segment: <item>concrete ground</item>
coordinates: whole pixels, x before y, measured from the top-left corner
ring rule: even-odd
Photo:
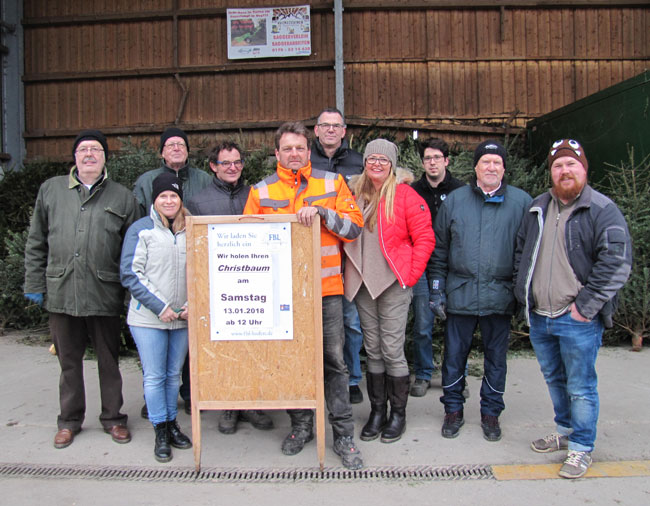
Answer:
[[[394,444],[358,441],[358,434],[369,412],[368,400],[353,406],[358,443],[368,469],[415,469],[456,465],[507,466],[504,479],[467,480],[355,479],[254,481],[244,480],[210,482],[174,481],[129,481],[67,477],[43,478],[2,472],[19,464],[35,466],[105,466],[113,468],[193,470],[193,451],[174,450],[172,462],[160,465],[153,459],[153,431],[149,422],[139,417],[142,400],[141,374],[136,359],[127,358],[120,363],[124,379],[125,408],[134,440],[126,445],[115,444],[99,425],[99,401],[96,362],[86,360],[87,412],[83,430],[69,448],[58,450],[52,446],[58,410],[58,362],[44,346],[25,345],[18,334],[0,336],[0,367],[4,384],[0,394],[3,421],[0,427],[0,504],[102,505],[129,504],[223,504],[230,499],[242,499],[261,504],[387,504],[394,503],[515,504],[650,504],[650,379],[648,375],[648,349],[634,354],[623,348],[603,348],[598,360],[601,407],[597,445],[593,455],[597,464],[588,476],[610,475],[573,481],[554,478],[563,456],[559,453],[537,454],[530,450],[530,441],[553,431],[552,406],[534,355],[515,356],[509,362],[505,412],[501,416],[503,439],[496,443],[484,441],[480,427],[479,400],[480,378],[469,377],[470,396],[465,409],[466,422],[458,438],[450,441],[439,436],[443,413],[439,375],[424,398],[409,398],[406,434]],[[288,416],[282,411],[269,412],[277,428],[263,433],[244,423],[235,435],[225,436],[217,431],[218,412],[202,413],[202,470],[318,470],[315,442],[310,443],[301,454],[290,458],[281,454],[280,445],[289,428]],[[340,460],[331,450],[331,432],[327,430],[326,471],[340,469]],[[178,421],[188,435],[191,431],[190,417],[180,410]]]

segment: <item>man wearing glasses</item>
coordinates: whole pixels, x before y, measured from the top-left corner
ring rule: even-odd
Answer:
[[[127,229],[137,219],[137,204],[128,189],[106,177],[107,140],[98,130],[85,130],[78,135],[73,146],[74,165],[68,175],[52,177],[41,185],[34,208],[25,251],[25,297],[35,304],[42,306],[46,295],[45,306],[49,313],[49,326],[61,368],[59,387],[60,413],[57,420],[58,430],[53,441],[55,448],[66,448],[81,430],[86,409],[83,369],[83,359],[88,341],[92,344],[97,358],[101,403],[100,424],[116,443],[128,443],[131,439],[127,425],[127,415],[120,412],[123,404],[121,376],[118,363],[121,330],[120,315],[124,309],[124,289],[120,283],[119,270],[122,241]]]
[[[250,186],[244,183],[241,177],[244,164],[239,146],[235,142],[224,141],[213,148],[209,155],[209,165],[214,174],[211,184],[189,200],[186,206],[192,215],[198,216],[205,215],[242,215],[250,190]],[[224,434],[235,434],[237,427],[238,421],[249,421],[253,427],[262,430],[269,430],[273,428],[273,420],[262,410],[224,410],[221,415],[218,425],[218,430]]]
[[[341,174],[349,185],[350,177],[363,173],[363,159],[361,154],[350,148],[348,142],[345,138],[346,127],[342,113],[337,108],[326,108],[319,115],[314,129],[315,137],[312,146],[310,159],[313,168],[324,170]],[[344,297],[343,302],[345,335],[344,358],[349,371],[349,386],[350,402],[354,404],[363,402],[363,395],[359,386],[362,376],[359,354],[361,349],[363,340],[358,313],[354,302],[347,301]]]
[[[185,200],[190,199],[211,184],[210,174],[189,165],[189,145],[187,136],[184,131],[175,127],[169,127],[162,134],[160,140],[160,151],[163,162],[161,167],[144,173],[137,179],[133,192],[139,205],[141,217],[147,215],[151,212],[152,198],[152,184],[155,178],[165,172],[169,172],[177,176],[181,182],[182,190]],[[180,395],[184,401],[186,414],[191,414],[189,359],[187,357],[183,367]],[[141,416],[146,419],[148,415],[145,403],[141,411]]]
[[[160,140],[160,151],[163,163],[161,167],[147,172],[141,175],[136,182],[134,189],[134,194],[140,206],[141,217],[149,214],[152,202],[152,184],[154,179],[164,172],[169,172],[177,176],[181,180],[183,194],[186,199],[192,198],[211,183],[211,177],[205,172],[189,165],[189,145],[187,136],[185,132],[175,127],[169,127],[162,134]]]
[[[433,358],[432,335],[434,320],[434,315],[429,306],[429,290],[425,272],[413,289],[412,305],[414,314],[413,331],[413,358],[415,373],[415,380],[410,389],[410,395],[416,397],[423,397],[429,388],[432,375],[436,369]],[[424,173],[420,179],[412,184],[412,188],[425,200],[430,210],[432,227],[439,208],[450,192],[464,185],[463,182],[453,177],[447,169],[449,162],[449,146],[443,139],[430,139],[420,144]]]

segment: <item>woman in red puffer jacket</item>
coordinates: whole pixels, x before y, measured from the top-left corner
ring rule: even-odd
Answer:
[[[364,336],[364,344],[368,358],[367,367],[367,383],[371,409],[370,418],[360,433],[363,441],[375,440],[381,433],[381,441],[387,443],[400,440],[406,425],[405,412],[409,389],[409,369],[404,353],[405,331],[411,295],[411,286],[415,285],[424,271],[435,244],[429,209],[423,199],[407,184],[413,178],[411,172],[396,169],[398,146],[384,139],[377,139],[367,144],[364,154],[364,171],[352,185],[364,217],[364,230],[358,239],[344,246],[347,257],[344,278],[345,297],[356,303]],[[390,416],[386,417],[388,400],[391,406]]]

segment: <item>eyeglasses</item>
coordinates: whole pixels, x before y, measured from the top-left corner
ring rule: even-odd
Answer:
[[[233,166],[238,169],[243,167],[243,160],[239,159],[240,160],[228,161],[216,161],[215,163],[220,166],[221,166],[226,169],[228,169],[232,166]]]
[[[431,156],[427,156],[423,157],[423,162],[427,163],[434,162],[438,162],[444,159],[445,157],[442,155],[435,155]]]
[[[388,166],[391,162],[389,159],[385,158],[380,158],[372,156],[366,159],[366,163],[372,165],[379,163],[382,167],[384,167]]]
[[[344,124],[337,123],[333,124],[329,123],[321,123],[317,125],[319,128],[327,130],[331,129],[338,130],[345,128]]]
[[[164,148],[173,149],[175,148],[180,149],[184,149],[186,148],[186,144],[183,142],[171,142],[164,145]]]
[[[77,154],[85,154],[90,153],[94,155],[104,151],[104,149],[99,147],[93,147],[82,147],[78,148],[75,152]]]

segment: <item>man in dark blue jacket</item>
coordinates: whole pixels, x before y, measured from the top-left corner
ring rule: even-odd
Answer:
[[[410,389],[410,395],[416,397],[423,397],[429,388],[432,375],[436,369],[433,358],[432,338],[434,319],[434,315],[429,305],[429,289],[425,272],[413,289],[412,306],[414,315],[412,336],[414,345],[413,358],[415,373],[415,380]],[[424,172],[421,178],[412,184],[412,188],[425,200],[430,210],[432,227],[435,222],[438,210],[451,191],[463,186],[463,182],[453,177],[447,168],[449,163],[449,146],[443,139],[430,139],[420,143],[420,147]]]
[[[350,148],[348,142],[345,138],[346,127],[342,113],[337,108],[326,108],[319,115],[314,130],[315,138],[312,144],[310,160],[313,168],[339,173],[343,176],[347,184],[352,176],[361,174],[363,170],[363,159],[361,154]],[[359,354],[362,346],[363,337],[361,331],[359,317],[355,304],[343,298],[344,323],[345,333],[344,357],[349,373],[350,402],[354,404],[363,402],[363,395],[359,386],[362,376]]]
[[[470,185],[460,188],[449,194],[439,210],[434,227],[436,239],[436,247],[427,268],[427,276],[431,283],[430,305],[434,313],[442,319],[447,319],[442,370],[443,402],[446,412],[441,435],[447,438],[457,437],[464,422],[463,409],[465,399],[463,395],[464,373],[475,327],[480,327],[484,350],[484,374],[481,390],[481,424],[485,440],[497,441],[502,437],[498,417],[505,407],[503,399],[506,377],[506,357],[509,339],[511,317],[515,311],[515,299],[512,291],[515,238],[523,216],[532,199],[523,191],[507,184],[504,175],[506,168],[506,149],[496,141],[490,140],[479,144],[474,153],[475,177]]]
[[[631,270],[631,242],[624,216],[612,201],[586,184],[588,161],[580,143],[571,139],[561,139],[552,145],[548,158],[553,188],[534,200],[518,232],[515,259],[515,295],[524,309],[530,328],[530,339],[549,390],[554,409],[557,432],[532,442],[532,450],[542,453],[569,450],[559,474],[563,478],[579,478],[585,475],[592,462],[599,408],[595,362],[602,339],[603,327],[611,327],[617,292],[626,282]]]

